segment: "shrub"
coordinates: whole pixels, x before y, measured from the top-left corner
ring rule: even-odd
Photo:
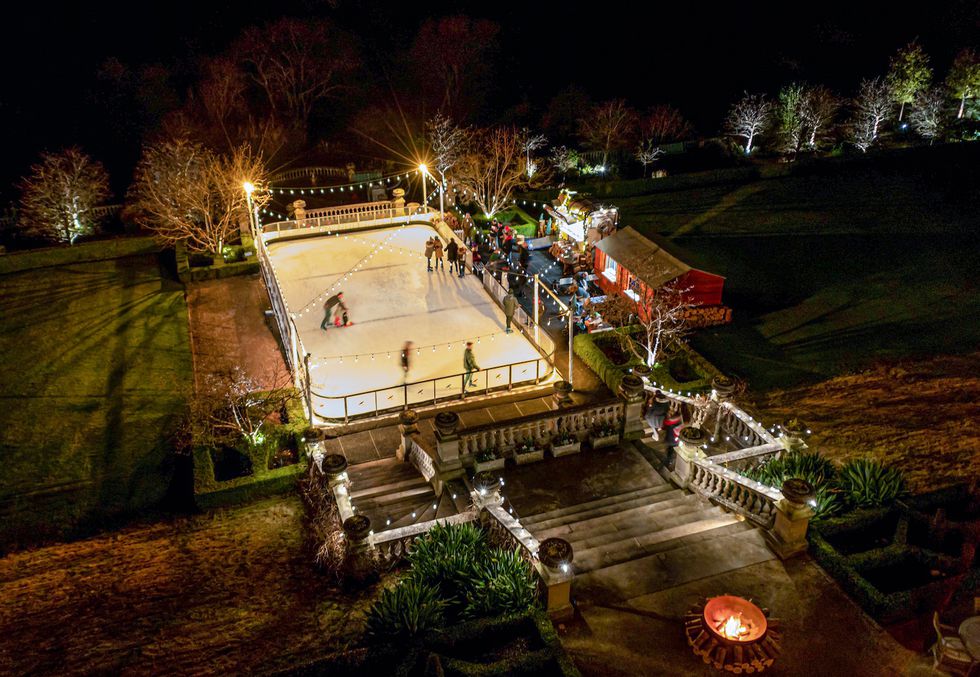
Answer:
[[[800,478],[808,481],[817,489],[825,486],[835,477],[836,471],[832,462],[815,452],[803,453],[785,453],[779,458],[773,458],[766,463],[751,470],[746,474],[755,480],[774,488],[779,489],[784,481],[791,478]]]
[[[904,493],[904,476],[898,469],[886,467],[876,460],[870,459],[857,459],[844,464],[839,471],[837,483],[841,491],[850,504],[856,507],[878,507],[892,502]]]
[[[470,618],[526,611],[536,603],[536,584],[530,565],[516,549],[512,551],[497,549],[492,551],[472,589],[469,593],[464,616]]]
[[[408,640],[442,624],[445,604],[439,597],[437,588],[408,577],[393,588],[384,590],[377,602],[372,606],[367,615],[366,631],[369,636],[387,640],[395,639]]]
[[[470,523],[455,525],[435,525],[424,537],[417,540],[408,558],[410,569],[408,577],[421,584],[434,589],[438,597],[445,602],[447,613],[454,616],[466,605],[466,595],[480,575],[481,561],[488,556],[488,547],[482,530]]]

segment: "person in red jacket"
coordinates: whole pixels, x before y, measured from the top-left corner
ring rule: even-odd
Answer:
[[[663,423],[664,437],[664,443],[667,451],[666,460],[666,465],[668,469],[673,470],[675,459],[675,448],[678,442],[678,434],[683,422],[680,404],[672,401],[666,417]]]

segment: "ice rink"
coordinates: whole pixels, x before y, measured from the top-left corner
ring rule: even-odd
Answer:
[[[445,269],[427,273],[423,252],[425,240],[436,232],[430,227],[415,224],[370,231],[268,243],[267,248],[285,301],[306,351],[311,354],[310,369],[314,409],[324,418],[335,419],[389,410],[459,395],[462,389],[463,355],[466,340],[473,340],[476,360],[482,371],[476,374],[470,392],[483,393],[489,388],[506,388],[509,383],[526,384],[546,375],[549,363],[517,329],[505,335],[505,317],[476,276],[468,273],[463,279]],[[326,298],[342,290],[353,326],[320,330]],[[400,362],[400,352],[406,339],[414,342],[406,385]]]

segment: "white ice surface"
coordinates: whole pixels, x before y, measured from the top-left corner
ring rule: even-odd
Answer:
[[[445,270],[427,272],[423,253],[425,240],[435,232],[430,226],[412,225],[374,231],[270,243],[269,254],[289,312],[294,315],[300,339],[310,357],[314,409],[327,418],[344,417],[344,396],[386,389],[381,392],[346,398],[347,414],[366,413],[378,409],[401,407],[407,395],[409,404],[429,402],[437,392],[440,398],[461,393],[462,377],[447,378],[462,373],[465,342],[472,339],[477,364],[486,371],[476,375],[475,389],[479,391],[487,384],[506,385],[508,379],[533,383],[538,369],[543,376],[548,364],[518,330],[505,335],[505,318],[475,275],[468,274],[462,278]],[[320,330],[325,299],[342,290],[353,326]],[[406,339],[415,342],[408,382],[418,384],[404,389],[399,353]]]

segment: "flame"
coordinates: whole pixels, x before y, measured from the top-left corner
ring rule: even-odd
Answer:
[[[742,624],[741,617],[741,613],[730,616],[718,625],[718,631],[728,639],[735,640],[748,633],[748,628]]]

